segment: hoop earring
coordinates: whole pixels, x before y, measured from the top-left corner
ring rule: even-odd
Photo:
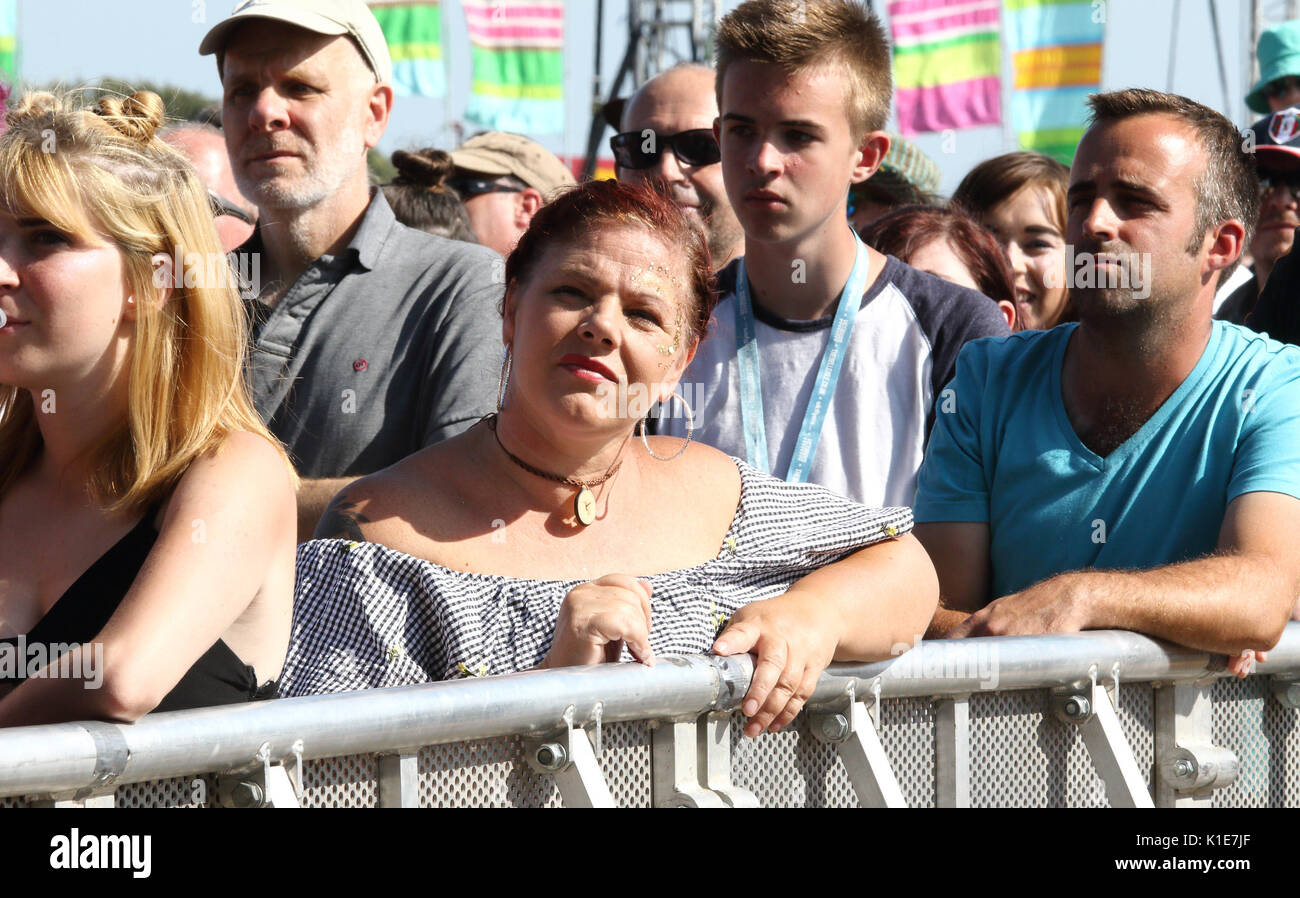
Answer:
[[[649,445],[646,430],[646,421],[649,416],[642,420],[640,426],[642,442],[647,452],[654,458],[661,461],[672,461],[684,453],[692,440],[694,428],[693,419],[693,410],[687,402],[684,397],[674,392],[669,394],[669,399],[677,399],[682,405],[687,417],[687,433],[684,443],[674,454],[668,457],[662,457],[655,454]]]
[[[496,407],[498,412],[502,411],[506,390],[508,384],[512,363],[511,345],[507,345],[504,350],[503,359],[499,382]]]

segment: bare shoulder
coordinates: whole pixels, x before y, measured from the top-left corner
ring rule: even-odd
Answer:
[[[455,463],[444,442],[417,452],[382,470],[359,479],[345,487],[334,497],[325,511],[313,535],[314,539],[343,539],[361,542],[372,542],[410,553],[426,521],[443,501],[438,472]]]
[[[181,478],[168,504],[168,512],[179,506],[236,507],[260,509],[263,513],[272,510],[293,513],[295,499],[290,469],[280,450],[262,436],[246,431],[237,431],[228,435],[217,450],[203,454],[195,459]]]
[[[686,501],[695,506],[707,499],[709,510],[716,509],[730,518],[734,513],[740,498],[741,479],[738,467],[729,456],[713,448],[693,441],[681,456],[668,462],[642,457],[641,468],[653,478],[665,478]],[[655,455],[667,458],[681,448],[681,438],[661,436],[648,438]]]

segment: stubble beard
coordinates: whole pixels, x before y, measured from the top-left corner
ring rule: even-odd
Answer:
[[[244,178],[236,178],[241,192],[256,204],[263,213],[270,211],[279,213],[278,218],[292,217],[315,207],[337,192],[355,173],[358,165],[364,166],[364,152],[359,162],[352,158],[352,147],[361,141],[357,127],[349,125],[340,131],[337,137],[328,144],[311,149],[310,153],[300,156],[304,170],[289,177],[282,176],[246,182]]]
[[[723,261],[730,257],[744,236],[743,230],[737,218],[729,205],[722,206],[701,195],[699,210],[711,259],[715,268],[719,267]]]

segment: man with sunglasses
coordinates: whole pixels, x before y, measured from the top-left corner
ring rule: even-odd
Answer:
[[[557,192],[576,183],[572,174],[558,158],[539,144],[521,135],[494,131],[476,135],[450,153],[456,170],[448,183],[462,199],[476,237],[480,243],[505,256],[511,252],[537,212]]]
[[[243,196],[235,182],[223,134],[213,125],[187,122],[171,126],[162,132],[161,137],[188,158],[209,190],[215,223],[223,252],[232,252],[252,236],[256,220],[257,209]]]
[[[1279,111],[1255,123],[1252,128],[1256,168],[1260,182],[1259,218],[1249,248],[1254,261],[1253,276],[1233,291],[1216,312],[1215,318],[1245,324],[1279,259],[1291,251],[1296,227],[1300,226],[1300,109],[1291,108]]]
[[[719,269],[744,253],[744,233],[728,200],[723,181],[718,144],[711,127],[718,114],[713,69],[697,64],[683,64],[660,74],[643,85],[626,103],[621,120],[622,132],[610,139],[619,178],[630,183],[659,182],[679,206],[699,224],[706,234],[714,268]]]

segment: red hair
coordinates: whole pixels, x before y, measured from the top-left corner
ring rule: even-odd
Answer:
[[[996,302],[1006,301],[1015,304],[1014,274],[1007,258],[992,233],[961,211],[931,206],[909,205],[892,211],[864,227],[861,233],[864,242],[883,253],[893,255],[905,263],[919,250],[937,240],[946,240],[956,257],[969,272],[982,293]]]
[[[705,237],[680,208],[657,188],[608,180],[592,180],[577,185],[558,195],[538,211],[506,262],[507,291],[525,282],[534,266],[555,244],[577,244],[600,230],[615,227],[640,227],[656,235],[669,251],[665,257],[680,259],[686,270],[686,295],[680,298],[689,306],[686,319],[692,338],[703,338],[717,298],[712,265]]]

